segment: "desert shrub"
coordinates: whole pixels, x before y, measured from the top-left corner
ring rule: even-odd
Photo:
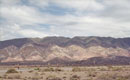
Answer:
[[[107,71],[109,69],[105,68],[97,68],[101,71]]]
[[[85,68],[75,67],[71,69],[73,70],[71,71],[75,72],[86,71],[96,71],[96,69],[92,68]]]
[[[14,69],[10,69],[5,73],[17,73],[19,72]]]
[[[54,71],[54,69],[52,68],[48,68],[44,69],[44,71]]]
[[[95,80],[129,80],[130,79],[130,75],[123,75],[111,74],[105,74],[100,76]]]
[[[48,71],[46,72],[53,71],[57,71],[55,72],[59,71],[63,71],[63,70],[59,68],[54,68],[56,69],[49,67],[51,68],[47,68],[42,71]]]
[[[116,67],[112,66],[108,66],[108,69],[112,71],[120,71],[124,69],[122,67],[118,67],[114,66]]]
[[[30,79],[33,80],[40,80],[44,78],[42,77],[34,76]]]
[[[55,71],[64,71],[62,69],[58,68],[56,68]]]
[[[81,71],[81,68],[77,67],[75,67],[71,70],[74,72],[78,72]]]
[[[54,76],[51,75],[47,77],[46,80],[63,80],[61,78]]]
[[[65,76],[63,76],[63,78],[64,80],[68,77]]]
[[[91,72],[93,71],[95,71],[97,70],[93,68],[89,68],[85,70]]]
[[[34,70],[31,70],[27,72],[31,73],[34,72],[32,71]]]
[[[88,76],[91,77],[96,77],[96,73],[89,72]]]
[[[119,71],[124,70],[120,67],[114,67],[113,66],[112,71]]]
[[[113,68],[113,66],[109,65],[106,67],[109,69]]]
[[[33,70],[35,70],[39,71],[40,69],[41,68],[36,68]]]
[[[71,77],[70,76],[70,80],[80,80],[80,76],[74,75]]]

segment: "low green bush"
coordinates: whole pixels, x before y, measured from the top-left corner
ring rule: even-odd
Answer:
[[[10,69],[5,73],[17,73],[19,72],[14,69]]]

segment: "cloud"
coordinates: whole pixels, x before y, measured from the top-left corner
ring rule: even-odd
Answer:
[[[59,6],[65,8],[69,8],[81,11],[88,10],[101,10],[105,7],[104,6],[95,0],[54,0],[54,4],[55,3]]]
[[[1,31],[2,35],[5,35],[1,37],[3,38],[1,39],[12,39],[18,37],[20,38],[25,37],[40,37],[41,38],[46,36],[50,36],[53,34],[47,33],[45,30],[45,32],[32,29],[22,28],[20,25],[16,24],[7,24],[9,25],[5,25],[1,26],[4,27],[0,29],[2,29],[2,33]],[[5,27],[7,28],[4,28]]]
[[[13,23],[17,23],[23,25],[29,25],[37,23],[40,23],[40,19],[41,19],[39,15],[39,13],[37,13],[37,12],[34,8],[26,6],[14,6],[10,7],[1,7],[1,14],[2,18],[6,19],[8,22]]]
[[[34,6],[41,7],[39,8],[44,8],[48,6],[49,6],[49,0],[29,0],[29,4],[33,5]]]
[[[65,36],[69,37],[78,36],[102,36],[121,37],[130,37],[130,22],[130,1],[128,0],[77,0],[27,0],[29,1],[23,0],[12,0],[8,1],[4,0],[0,0],[0,23],[2,38],[1,40],[23,37],[35,37],[56,36]],[[60,13],[65,13],[61,15],[60,14]]]
[[[46,34],[42,32],[41,32],[31,29],[24,29],[26,30],[22,30],[17,33],[19,33],[23,35],[25,37],[41,37],[42,38],[44,36],[50,36]]]
[[[0,0],[0,4],[2,4],[0,6],[10,6],[19,4],[21,1],[22,0],[7,0],[9,1],[5,0]]]
[[[106,9],[101,13],[98,15],[105,17],[109,17],[114,18],[118,21],[122,21],[127,22],[125,21],[129,22],[130,20],[130,4],[129,6],[130,1],[128,0],[113,0],[115,1],[111,0],[104,0],[104,4],[106,7]]]

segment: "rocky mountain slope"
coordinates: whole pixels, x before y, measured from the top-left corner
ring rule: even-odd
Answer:
[[[78,36],[73,38],[61,37],[57,37],[53,36],[55,37],[36,38],[24,38],[8,40],[4,41],[0,41],[0,64],[9,63],[16,63],[20,62],[28,64],[32,62],[32,65],[34,61],[36,65],[37,63],[42,64],[59,64],[78,65],[90,65],[94,64],[98,65],[107,64],[130,64],[130,38],[121,38],[103,37],[97,37],[93,36],[89,37],[82,37]]]

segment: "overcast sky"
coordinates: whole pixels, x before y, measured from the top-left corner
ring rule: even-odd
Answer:
[[[0,32],[1,40],[13,39],[13,38],[34,37],[42,37],[40,38],[47,36],[64,36],[68,37],[79,36],[95,36],[116,37],[130,37],[130,0],[0,0]]]

